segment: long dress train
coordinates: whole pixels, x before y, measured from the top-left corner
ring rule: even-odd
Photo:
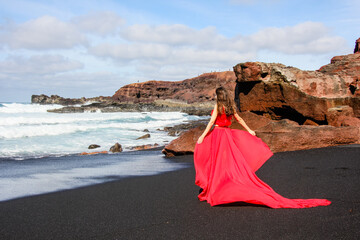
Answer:
[[[325,199],[290,199],[283,197],[275,192],[272,188],[258,178],[255,173],[273,154],[265,143],[259,138],[241,130],[231,129],[227,127],[215,127],[212,131],[208,133],[201,144],[196,144],[194,155],[194,161],[196,173],[195,183],[204,190],[198,196],[199,200],[208,202],[211,206],[236,202],[243,202],[255,204],[265,205],[272,208],[303,208],[329,205],[331,202]]]

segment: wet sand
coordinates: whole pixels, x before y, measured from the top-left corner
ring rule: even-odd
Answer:
[[[271,186],[275,191],[288,198],[326,198],[332,201],[331,206],[302,209],[272,209],[261,206],[250,206],[239,203],[223,206],[212,207],[208,204],[197,200],[198,187],[193,184],[195,175],[193,167],[153,176],[135,177],[64,191],[0,202],[0,239],[357,239],[360,235],[360,146],[352,146],[336,147],[279,153],[275,154],[257,173],[260,178]],[[192,163],[192,155],[172,158],[172,161]]]

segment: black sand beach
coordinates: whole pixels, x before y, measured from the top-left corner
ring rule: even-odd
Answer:
[[[153,176],[135,177],[76,189],[0,202],[0,239],[7,239],[358,239],[360,235],[360,148],[358,145],[279,153],[273,156],[256,174],[282,195],[291,198],[326,198],[332,201],[331,206],[302,209],[272,209],[265,207],[240,204],[212,207],[208,204],[197,200],[198,187],[194,186],[194,168],[189,168]],[[171,159],[180,162],[192,162],[192,155]]]

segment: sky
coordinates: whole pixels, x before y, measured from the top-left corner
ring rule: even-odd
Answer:
[[[360,16],[358,12],[360,1],[356,0],[287,0],[180,0],[176,1],[162,0],[133,0],[127,1],[105,0],[101,1],[89,0],[0,0],[0,102],[30,102],[32,94],[58,95],[71,98],[103,96],[112,96],[120,87],[132,83],[152,80],[177,81],[198,76],[202,73],[231,70],[236,64],[249,61],[273,62],[295,67],[305,70],[315,70],[329,63],[333,56],[353,53],[355,42],[360,36]]]

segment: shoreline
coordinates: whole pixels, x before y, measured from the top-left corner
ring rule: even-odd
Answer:
[[[197,200],[198,187],[194,183],[194,169],[191,167],[151,176],[131,177],[85,187],[0,202],[0,220],[2,224],[0,235],[5,239],[165,239],[225,239],[229,238],[254,239],[355,239],[359,236],[360,210],[358,183],[360,179],[360,172],[358,172],[360,147],[342,146],[307,150],[277,153],[257,172],[258,176],[283,196],[291,198],[326,198],[332,201],[331,206],[302,209],[272,209],[260,206],[249,206],[240,204],[212,207],[208,204]],[[169,158],[175,163],[183,163],[192,164],[192,155]]]
[[[0,167],[2,170],[0,173],[0,190],[1,188],[0,202],[20,198],[34,196],[42,194],[73,189],[80,187],[89,186],[106,182],[130,177],[154,175],[169,171],[174,171],[184,168],[189,167],[188,164],[178,164],[164,157],[160,149],[155,150],[134,151],[122,153],[91,155],[90,156],[76,155],[70,155],[58,157],[51,157],[35,158],[21,161],[7,160],[0,161]],[[29,184],[32,188],[28,188]]]

